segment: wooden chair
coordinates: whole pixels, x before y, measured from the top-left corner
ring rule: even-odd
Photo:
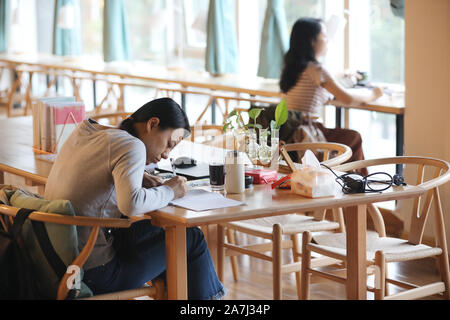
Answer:
[[[175,94],[179,94],[183,97],[185,95],[198,95],[209,96],[209,92],[205,91],[193,90],[178,86],[162,86],[159,84],[154,82],[131,79],[125,79],[105,79],[107,86],[107,91],[104,97],[96,107],[94,111],[95,114],[118,112],[125,112],[125,88],[136,87],[154,89],[155,91],[154,99],[161,97],[169,97],[173,99],[175,98]],[[102,80],[101,78],[96,80]]]
[[[80,74],[69,70],[61,70],[59,69],[55,70],[47,69],[42,72],[46,75],[47,79],[47,84],[45,93],[42,95],[45,97],[52,95],[57,95],[58,79],[65,79],[69,80],[72,87],[73,93],[73,97],[74,95],[76,101],[82,101],[81,94],[81,85],[83,80],[94,81],[94,76],[90,74],[83,74],[85,73]]]
[[[161,97],[169,97],[173,99],[175,99],[175,94],[186,95],[186,94],[197,95],[205,96],[209,97],[210,95],[210,91],[208,90],[203,91],[201,90],[192,90],[182,86],[165,86],[157,85],[154,97],[154,99]]]
[[[189,138],[192,142],[204,143],[208,144],[212,142],[214,138],[222,134],[222,126],[218,125],[212,125],[205,124],[201,125],[190,126],[191,134]],[[112,112],[114,113],[94,114],[90,114],[88,117],[96,121],[106,119],[110,125],[115,125],[126,118],[132,114],[132,112]]]
[[[25,116],[32,113],[32,104],[34,99],[32,95],[33,91],[33,78],[36,73],[44,72],[42,68],[30,66],[22,65],[15,68],[16,78],[11,87],[8,94],[7,111],[7,117],[20,116]],[[24,104],[23,111],[19,114],[15,108],[15,104],[23,105]]]
[[[9,86],[10,85],[6,85],[5,87],[0,88],[0,104],[3,105],[3,104],[6,105],[8,104]],[[4,72],[10,69],[11,69],[11,65],[8,63],[4,62],[0,62],[0,83],[2,82],[5,76],[5,74],[8,74],[8,72]]]
[[[321,163],[329,167],[335,166],[341,164],[350,159],[352,153],[351,148],[343,144],[335,143],[304,143],[282,144],[280,148],[280,152],[285,160],[287,165],[291,171],[296,171],[300,164],[295,164],[291,159],[288,153],[293,151],[298,152],[304,152],[307,150],[311,150],[316,153],[320,153],[322,156]],[[286,167],[287,166],[283,163],[279,165],[282,167]]]
[[[325,220],[326,211],[315,212],[313,216],[307,216],[303,214],[293,214],[225,223],[218,225],[218,253],[226,249],[225,255],[230,256],[234,280],[238,281],[238,273],[236,256],[244,254],[271,262],[273,266],[273,299],[281,299],[282,283],[281,278],[283,273],[296,272],[297,293],[300,298],[300,281],[301,259],[302,255],[299,244],[298,235],[307,230],[311,232],[327,231],[332,232],[345,232],[342,209],[333,209],[334,221]],[[313,143],[305,144],[299,143],[294,145],[284,145],[281,151],[291,169],[295,171],[297,167],[292,161],[286,151],[308,149],[315,151],[320,149],[335,150],[338,155],[334,163],[342,163],[351,157],[351,149],[347,146],[331,143]],[[237,245],[235,239],[235,231],[272,241],[248,245]],[[336,263],[335,259],[318,257],[311,261],[315,267]],[[285,264],[282,263],[282,249],[292,249],[293,262]],[[218,277],[223,281],[224,277],[223,272],[223,259],[219,259]],[[272,256],[262,253],[267,251],[272,251]],[[291,240],[283,240],[284,236],[289,237]],[[228,242],[225,242],[225,229],[227,236]]]
[[[71,266],[75,266],[81,269],[91,253],[94,247],[100,228],[127,228],[132,224],[131,220],[127,219],[99,218],[76,216],[70,216],[54,213],[34,212],[30,214],[29,219],[46,223],[51,223],[63,225],[70,225],[87,227],[91,227],[90,235],[85,245],[79,254],[71,264]],[[137,297],[148,296],[155,299],[165,299],[164,284],[162,280],[156,280],[151,285],[140,288],[105,294],[94,296],[86,299],[107,300],[130,299]],[[69,277],[73,276],[68,267],[67,271],[60,281],[56,299],[59,300],[64,300],[67,296],[70,289],[67,284]],[[3,216],[9,217],[9,222],[12,223],[19,209],[17,208],[5,205],[0,205],[0,215],[3,228],[8,229]]]
[[[443,213],[438,187],[449,181],[450,177],[449,163],[445,161],[431,158],[419,157],[397,157],[357,161],[332,168],[341,172],[351,171],[358,168],[397,164],[406,165],[405,172],[412,173],[417,172],[415,181],[412,179],[406,183],[417,185],[428,191],[414,200],[410,219],[411,225],[407,239],[388,237],[384,234],[375,235],[371,234],[367,236],[367,266],[375,272],[375,288],[368,287],[367,290],[374,292],[375,299],[414,299],[435,294],[442,293],[445,299],[450,299],[449,288],[450,283],[448,254],[445,233]],[[302,269],[302,299],[309,299],[310,275],[321,276],[331,280],[346,284],[346,278],[322,271],[316,270],[311,264],[311,253],[317,253],[346,262],[346,252],[345,233],[336,233],[332,235],[311,235],[307,230],[303,235],[302,250],[304,254]],[[441,281],[425,285],[419,286],[388,278],[387,269],[387,264],[393,262],[401,262],[421,259],[432,257],[437,259],[440,271]],[[432,203],[434,203],[435,213],[434,211],[435,245],[427,245],[423,243],[423,234]],[[406,290],[391,295],[386,291],[388,282]]]
[[[196,125],[190,127],[191,132],[190,139],[193,143],[194,142],[202,143],[210,145],[214,143],[215,138],[223,134],[222,126],[218,125],[215,125],[204,124],[200,125]]]
[[[106,119],[110,125],[117,125],[123,120],[132,114],[132,112],[112,112],[114,113],[92,114],[88,115],[88,117],[96,121],[100,121],[101,120]]]
[[[229,106],[230,101],[244,102],[264,104],[268,105],[273,104],[278,104],[281,100],[278,98],[270,98],[266,97],[260,98],[255,98],[251,97],[249,98],[238,96],[234,96],[219,94],[212,92],[208,101],[205,107],[198,117],[196,122],[200,122],[203,117],[209,108],[215,103],[219,109],[224,119],[227,117],[230,111]],[[237,109],[241,111],[247,111],[247,109],[238,107]]]

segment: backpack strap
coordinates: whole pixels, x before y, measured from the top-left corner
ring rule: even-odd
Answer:
[[[14,219],[13,225],[11,227],[9,231],[13,239],[16,239],[20,233],[23,226],[23,225],[30,214],[36,210],[21,208],[17,213]]]
[[[12,225],[8,231],[0,229],[0,236],[8,240],[0,242],[0,257],[3,257],[10,244],[15,241],[17,241],[18,236],[19,236],[24,223],[28,217],[35,210],[25,209],[19,209],[15,217]]]
[[[67,269],[65,264],[58,254],[55,250],[49,238],[44,222],[31,220],[31,223],[35,234],[39,244],[48,262],[59,279],[63,277]],[[9,231],[9,237],[15,240],[20,233],[24,223],[30,214],[36,210],[21,208],[16,215],[14,222]],[[71,299],[75,298],[77,294],[77,290],[71,289],[68,294],[68,297],[65,299]]]
[[[31,221],[34,232],[41,248],[48,262],[59,279],[63,277],[66,272],[66,266],[55,250],[50,240],[44,223],[39,221],[35,221]]]
[[[55,250],[49,238],[47,230],[44,222],[36,221],[32,220],[31,223],[37,239],[42,250],[48,262],[59,279],[63,279],[62,278],[66,272],[67,268],[65,264],[58,254]],[[74,299],[78,296],[79,290],[73,288],[69,290],[67,295],[66,300],[70,300]]]

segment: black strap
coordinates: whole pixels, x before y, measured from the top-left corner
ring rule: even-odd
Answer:
[[[30,214],[36,210],[21,208],[17,213],[14,219],[14,222],[10,229],[10,233],[14,240],[19,235],[23,226],[23,225]]]
[[[33,229],[38,240],[40,246],[47,260],[51,266],[58,278],[61,279],[66,272],[66,266],[55,250],[50,240],[44,223],[39,221],[31,221],[32,223]]]
[[[44,223],[39,221],[31,220],[32,227],[41,248],[47,260],[57,276],[60,280],[66,272],[66,266],[55,250],[50,240]],[[14,239],[20,234],[23,225],[30,214],[36,210],[21,208],[16,215],[14,222],[9,231],[11,237]],[[78,291],[73,289],[69,291],[68,296],[69,299],[76,297]]]

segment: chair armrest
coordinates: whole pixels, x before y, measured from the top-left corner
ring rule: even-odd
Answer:
[[[37,212],[37,211],[30,214],[29,219],[37,221],[53,223],[66,225],[85,226],[105,228],[127,228],[131,225],[131,221],[129,219],[109,218],[101,218],[78,216],[69,216],[56,213],[51,213]],[[0,205],[0,213],[13,217],[16,215],[19,210],[19,208],[12,207],[4,205]]]

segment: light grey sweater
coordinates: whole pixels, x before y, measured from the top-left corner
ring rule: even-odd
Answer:
[[[118,218],[123,214],[127,216],[140,215],[166,206],[174,197],[173,190],[166,185],[148,189],[142,187],[146,158],[145,144],[122,129],[107,129],[91,120],[83,120],[77,127],[64,144],[58,154],[47,181],[45,193],[45,199],[51,200],[58,199],[69,200],[75,209],[76,215],[94,217]],[[108,263],[114,256],[115,252],[112,246],[112,238],[105,236],[105,230],[101,230],[94,248],[84,267],[86,270]],[[86,227],[78,227],[78,239],[80,250],[84,245],[89,237],[90,228]]]

